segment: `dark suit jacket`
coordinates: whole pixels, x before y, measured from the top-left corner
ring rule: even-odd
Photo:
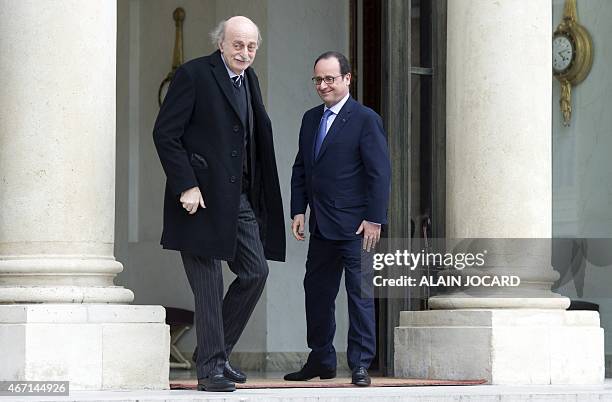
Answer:
[[[167,177],[164,204],[163,232],[161,242],[164,248],[185,251],[193,254],[232,261],[236,247],[237,229],[237,220],[242,178],[245,128],[239,117],[237,104],[232,91],[232,84],[219,51],[210,55],[195,59],[184,64],[176,71],[154,126],[153,137],[162,165]],[[249,198],[258,221],[266,258],[284,262],[285,254],[285,239],[283,210],[274,151],[271,122],[265,110],[257,77],[253,69],[249,67],[245,72],[251,99],[255,159],[254,180]],[[206,205],[205,209],[199,208],[195,215],[189,215],[179,202],[180,194],[185,190],[199,185]]]
[[[291,188],[291,217],[305,212],[309,204],[311,210],[310,219],[310,233],[317,227],[325,238],[333,240],[344,240],[355,239],[355,233],[363,220],[385,224],[390,190],[390,178],[391,170],[388,150],[381,119],[378,114],[349,97],[347,101],[333,122],[322,145],[317,160],[314,159],[314,144],[324,107],[320,105],[306,112],[303,117],[299,137],[299,147],[293,168]]]

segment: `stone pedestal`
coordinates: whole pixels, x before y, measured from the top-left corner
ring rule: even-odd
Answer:
[[[0,364],[0,379],[10,381],[69,381],[70,390],[145,389],[168,389],[170,335],[168,327],[165,323],[165,311],[162,307],[94,304],[40,304],[36,305],[0,305],[0,348],[3,352]]]
[[[400,325],[395,331],[395,373],[399,377],[449,379],[459,380],[470,379],[485,379],[491,384],[600,384],[604,376],[603,329],[599,327],[599,316],[596,312],[552,310],[453,310],[401,312]]]

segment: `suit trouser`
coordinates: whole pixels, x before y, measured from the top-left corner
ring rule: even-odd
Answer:
[[[335,350],[333,343],[336,328],[335,319],[335,302],[344,268],[346,289],[348,298],[349,326],[347,356],[348,364],[351,369],[360,366],[369,367],[375,354],[376,344],[375,310],[373,297],[372,266],[365,263],[362,270],[362,258],[368,258],[366,253],[362,251],[362,239],[334,241],[326,239],[315,233],[310,238],[304,282],[307,326],[307,344],[312,350],[309,355],[307,364],[317,367],[335,368],[337,363]]]
[[[233,261],[227,263],[236,277],[223,298],[223,281],[221,261],[212,258],[199,256],[181,252],[185,270],[194,295],[197,344],[198,351],[196,364],[198,379],[214,374],[222,373],[224,364],[244,329],[262,293],[268,273],[268,269],[256,219],[246,195],[241,193],[237,227],[237,245]]]

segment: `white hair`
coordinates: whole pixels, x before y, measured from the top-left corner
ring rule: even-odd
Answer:
[[[218,24],[210,33],[211,42],[214,46],[218,46],[224,39],[225,31],[227,20],[221,20]],[[259,29],[257,25],[253,23],[257,31],[258,38],[257,43],[258,48],[262,42],[262,38]]]

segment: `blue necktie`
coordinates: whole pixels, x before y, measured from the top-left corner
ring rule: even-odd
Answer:
[[[327,132],[327,124],[328,118],[334,113],[328,108],[323,115],[318,129],[315,145],[315,159],[317,159],[323,142],[326,136]]]

